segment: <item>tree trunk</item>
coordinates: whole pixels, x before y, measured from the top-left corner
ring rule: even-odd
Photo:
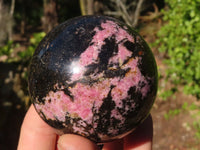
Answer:
[[[139,0],[137,5],[133,19],[133,25],[132,23],[133,27],[137,26],[139,17],[140,15],[141,10],[142,6],[142,5],[145,0]]]
[[[93,15],[94,13],[94,0],[79,0],[81,12],[82,15]]]
[[[13,25],[13,23],[12,21],[9,25],[8,30],[8,37],[9,41],[12,41]],[[15,0],[12,0],[10,11],[10,16],[12,20],[13,18],[13,17],[15,6]]]
[[[14,4],[13,0],[12,0],[11,9],[9,9],[9,7],[3,3],[3,0],[0,0],[0,46],[4,45],[6,43],[10,40],[12,40],[12,36],[13,20]],[[12,12],[11,10],[12,8]]]
[[[44,15],[42,19],[42,22],[43,28],[46,33],[53,29],[53,27],[55,27],[58,23],[57,13],[56,8],[57,3],[56,0],[43,0],[43,5]]]

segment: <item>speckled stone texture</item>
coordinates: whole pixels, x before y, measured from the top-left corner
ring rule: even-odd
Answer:
[[[61,134],[70,133],[75,133],[86,137],[98,143],[106,142],[112,140],[123,137],[130,132],[147,117],[154,102],[157,89],[157,69],[154,57],[148,46],[142,38],[132,29],[124,24],[113,18],[102,16],[85,16],[69,20],[61,24],[51,31],[41,42],[37,48],[32,59],[29,70],[29,89],[32,101],[37,111],[44,121],[53,127],[59,130]]]

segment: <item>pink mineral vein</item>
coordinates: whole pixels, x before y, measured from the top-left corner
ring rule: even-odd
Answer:
[[[37,110],[42,111],[45,115],[47,119],[51,119],[53,120],[57,119],[64,122],[66,113],[69,112],[71,118],[80,118],[84,120],[88,123],[92,123],[93,115],[92,109],[98,110],[102,106],[103,100],[107,97],[110,90],[111,92],[112,99],[115,103],[116,108],[121,108],[123,99],[129,98],[128,91],[131,87],[135,86],[139,88],[139,82],[144,82],[145,86],[140,89],[136,89],[141,91],[142,96],[146,96],[147,92],[149,91],[149,87],[148,83],[145,78],[141,73],[138,67],[138,65],[140,58],[131,58],[126,64],[122,64],[126,59],[131,57],[132,54],[133,53],[123,46],[123,42],[119,43],[125,39],[134,43],[133,37],[125,30],[115,23],[111,21],[107,21],[101,24],[102,30],[95,28],[96,34],[93,36],[92,45],[90,46],[81,54],[80,59],[76,61],[76,63],[72,64],[72,70],[74,67],[74,72],[71,78],[72,82],[80,79],[83,77],[84,67],[90,64],[94,63],[98,63],[98,55],[101,51],[101,47],[105,44],[103,41],[115,34],[116,40],[118,43],[118,53],[109,59],[109,64],[117,62],[121,62],[121,69],[130,69],[123,78],[116,77],[112,78],[104,78],[91,86],[80,83],[78,83],[73,87],[68,89],[74,97],[73,101],[68,95],[66,95],[62,90],[62,88],[56,92],[50,91],[48,95],[45,98],[45,104],[35,104]],[[121,124],[125,120],[122,115],[117,111],[119,110],[115,109],[111,111],[111,116],[121,120]],[[89,75],[93,79],[98,79],[103,77],[103,73],[96,75]],[[74,126],[74,130],[82,130]],[[111,85],[115,87],[111,90]],[[131,107],[135,107],[134,102]],[[124,111],[128,111],[126,107]]]

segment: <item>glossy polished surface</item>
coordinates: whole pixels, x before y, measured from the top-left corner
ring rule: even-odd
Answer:
[[[113,18],[102,16],[85,16],[72,19],[63,23],[50,32],[41,42],[35,52],[29,70],[29,86],[30,94],[36,109],[40,116],[51,126],[58,129],[63,133],[75,133],[86,137],[96,142],[105,142],[122,137],[131,131],[147,117],[155,99],[157,88],[157,69],[153,54],[143,39],[133,30],[124,24]]]

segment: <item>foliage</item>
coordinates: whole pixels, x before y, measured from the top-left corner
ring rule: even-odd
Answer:
[[[4,55],[9,56],[13,51],[13,41],[8,41],[7,44],[3,45],[5,46],[0,47],[0,56]]]
[[[177,115],[181,113],[181,109],[177,109],[171,110],[171,109],[166,113],[164,114],[164,118],[168,120],[170,119],[168,118],[170,118]]]
[[[164,118],[168,120],[173,117],[177,115],[178,115],[184,111],[189,112],[194,111],[198,113],[194,113],[193,117],[195,118],[200,115],[200,107],[199,107],[194,103],[189,104],[186,102],[185,101],[182,105],[182,107],[168,110],[164,115]],[[194,123],[199,123],[200,125],[200,122],[196,122]]]
[[[187,94],[191,94],[195,96],[200,99],[200,58],[200,15],[199,10],[200,4],[200,0],[165,0],[169,7],[167,10],[163,10],[164,17],[163,18],[167,23],[162,27],[158,33],[158,40],[155,42],[160,46],[159,48],[160,52],[164,52],[167,56],[164,61],[169,67],[166,72],[167,76],[166,80],[172,82],[174,86],[173,88],[180,84],[184,86],[184,92]]]
[[[186,102],[184,102],[180,108],[170,109],[164,114],[164,118],[167,120],[168,120],[180,114],[180,113],[189,112],[190,112],[192,119],[193,117],[195,121],[192,122],[192,124],[188,122],[185,125],[190,128],[193,127],[195,130],[195,136],[199,141],[200,137],[200,118],[199,120],[200,112],[200,106],[195,103],[194,102],[190,104]]]
[[[196,130],[195,136],[199,139],[200,139],[200,120],[197,121],[196,120],[193,124]]]
[[[22,51],[21,51],[17,53],[19,57],[18,60],[16,57],[12,58],[10,56],[14,51],[15,48],[19,47],[19,44],[13,43],[13,41],[8,41],[4,46],[0,47],[0,56],[6,55],[7,56],[7,60],[6,60],[7,62],[20,61],[24,62],[28,60],[30,60],[30,59],[32,56],[40,41],[44,38],[45,34],[44,32],[37,32],[39,33],[34,33],[32,37],[31,37],[29,42],[30,44],[27,48],[26,50]]]
[[[28,46],[28,48],[24,51],[18,53],[18,55],[19,55],[21,59],[25,59],[26,60],[31,58],[40,41],[44,38],[45,34],[44,32],[40,32],[38,33],[34,33],[32,37],[31,36],[29,43],[30,41],[30,46]]]
[[[196,120],[193,122],[193,126],[195,130],[196,130],[195,135],[197,139],[200,139],[200,118],[199,120],[200,112],[200,106],[199,106],[194,103],[193,102],[190,106],[188,103],[184,103],[182,107],[183,110],[189,110],[191,113],[193,110],[192,117]]]

